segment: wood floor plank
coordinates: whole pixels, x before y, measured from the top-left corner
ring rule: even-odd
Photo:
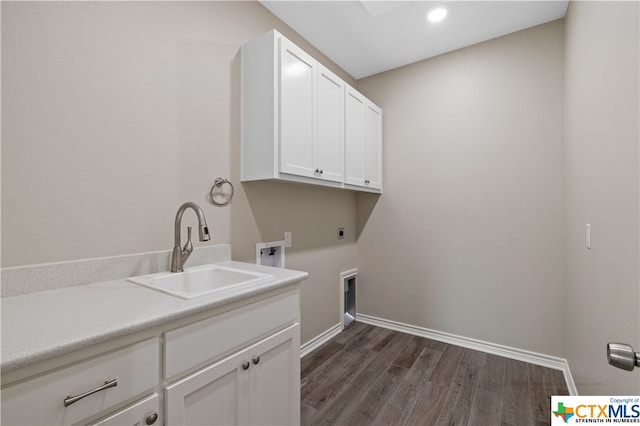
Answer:
[[[558,370],[554,370],[536,365],[529,365],[529,376],[532,407],[532,413],[535,420],[545,423],[550,423],[551,419],[551,412],[550,408],[552,395],[567,395],[568,393],[562,372]]]
[[[301,424],[310,424],[311,420],[317,415],[317,410],[314,408],[304,403],[301,403],[301,412],[300,416]]]
[[[380,373],[384,372],[397,356],[401,353],[411,340],[412,336],[403,333],[393,332],[394,333],[393,337],[385,347],[381,349],[377,357],[367,366],[367,370],[376,371]]]
[[[534,365],[529,365],[529,380],[531,396],[532,410],[533,419],[544,421],[550,421],[550,399],[553,392],[554,382],[553,372],[549,369]]]
[[[435,425],[438,418],[443,408],[446,398],[448,392],[448,388],[431,382],[426,382],[422,398],[416,402],[416,404],[411,412],[407,417],[403,424],[408,425]]]
[[[301,391],[301,401],[306,401],[311,393],[321,385],[307,376],[301,376],[301,383],[300,387]]]
[[[384,371],[355,406],[341,417],[337,419],[337,424],[354,425],[370,425],[376,417],[389,398],[394,392],[408,370],[400,366],[392,365]]]
[[[430,339],[427,339],[427,347],[429,347],[429,348],[440,352],[444,352],[450,344]]]
[[[409,370],[391,402],[401,407],[407,407],[407,403],[414,399],[420,398],[421,390],[428,381],[437,365],[442,353],[428,348],[425,348]]]
[[[478,384],[479,389],[481,389],[495,393],[498,393],[501,397],[504,381],[504,375],[506,359],[497,355],[487,354],[485,365],[480,374],[480,378]]]
[[[500,424],[501,414],[501,395],[478,387],[474,400],[470,410],[468,425],[496,425]]]
[[[459,365],[456,371],[445,401],[445,405],[438,418],[435,424],[442,425],[463,425],[467,424],[474,399],[481,370],[483,369],[486,359],[486,354],[481,352],[469,349],[465,349]]]
[[[429,380],[434,383],[447,387],[452,383],[455,372],[457,369],[460,361],[464,352],[464,349],[460,347],[451,345],[447,345],[447,346],[439,360],[437,365],[432,374]]]
[[[353,405],[358,403],[379,376],[379,372],[363,369],[354,379],[352,382],[343,387],[337,395],[322,409],[316,415],[309,424],[320,425],[337,425],[336,420],[352,407]]]
[[[355,352],[342,351],[337,352],[330,358],[311,371],[305,376],[306,380],[301,380],[301,385],[304,389],[308,382],[313,382],[318,386],[328,380],[333,375],[334,375],[337,368],[344,363],[344,358]]]
[[[428,343],[427,339],[418,336],[414,336],[409,342],[399,355],[393,360],[393,364],[403,367],[407,369],[410,369]]]
[[[364,333],[368,333],[372,331],[372,327],[366,324],[357,322],[353,322],[350,326],[346,327],[342,332],[332,339],[334,342],[344,345],[356,338],[360,335]]]
[[[374,424],[386,425],[393,424],[404,424],[407,420],[417,403],[423,400],[428,399],[425,395],[429,388],[426,385],[442,353],[428,348],[424,348],[420,355],[413,364],[394,393],[382,409],[374,421]]]
[[[354,378],[377,356],[377,353],[362,349],[361,350],[344,354],[343,363],[334,366],[333,374],[328,377],[310,393],[305,392],[304,402],[317,409],[321,409],[333,400],[345,387],[349,385]]]
[[[366,348],[374,351],[379,352],[392,340],[396,333],[391,330],[378,328],[375,330],[380,332],[376,334],[371,333],[370,337],[371,341],[366,345]]]
[[[552,395],[569,395],[569,393],[563,371],[557,370],[553,370],[553,384]]]
[[[345,350],[351,351],[355,351],[366,347],[371,341],[376,336],[380,333],[385,332],[378,327],[368,327],[358,332],[353,334],[351,338],[345,341],[344,340],[344,344]]]
[[[335,353],[314,369],[306,374],[306,377],[316,383],[321,384],[329,380],[333,376],[347,365],[352,365],[353,361],[349,358],[358,357],[363,350],[364,349],[351,349],[344,347]]]
[[[382,408],[376,417],[371,424],[376,425],[400,425],[404,424],[405,417],[409,415],[410,411],[403,410],[403,408],[397,406],[392,404],[386,403]]]
[[[344,347],[344,345],[340,344],[333,340],[332,340],[324,344],[301,360],[301,376],[305,376],[313,370],[323,363],[333,355]]]
[[[517,425],[528,425],[533,423],[531,396],[529,388],[528,365],[524,362],[508,359],[505,366],[505,376],[502,403],[502,413],[501,417],[504,422],[511,423]]]

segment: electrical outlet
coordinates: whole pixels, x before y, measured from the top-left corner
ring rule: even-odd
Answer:
[[[338,239],[344,239],[345,234],[344,229],[345,228],[341,227],[339,228],[338,229]]]
[[[284,232],[285,249],[292,246],[292,233],[287,231],[288,232]]]

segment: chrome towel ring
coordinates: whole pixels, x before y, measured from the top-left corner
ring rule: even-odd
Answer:
[[[232,200],[234,193],[234,187],[232,183],[226,178],[216,177],[210,191],[209,196],[209,201],[216,205],[221,206],[225,206],[229,204]],[[222,188],[224,184],[228,184],[229,188],[229,192],[224,192]]]

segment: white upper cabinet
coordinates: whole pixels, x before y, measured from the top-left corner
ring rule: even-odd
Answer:
[[[379,190],[382,190],[382,144],[381,134],[382,110],[361,94],[347,85],[346,96],[345,143],[346,147],[345,174],[345,184]]]
[[[374,161],[381,162],[381,150],[374,154],[370,149],[350,147],[349,129],[345,128],[349,105],[347,84],[321,64],[279,33],[274,30],[243,46],[242,51],[242,152],[241,181],[275,179],[381,193],[381,180],[380,167],[374,172],[375,167],[368,167],[361,172],[361,179],[350,180],[345,174],[345,163],[350,157],[355,164],[355,155],[360,155],[359,161],[368,164]],[[381,110],[358,93],[361,100],[379,115],[373,120],[363,113],[362,123],[358,128],[362,133],[363,144],[373,141],[381,142]],[[377,129],[378,135],[369,134]]]

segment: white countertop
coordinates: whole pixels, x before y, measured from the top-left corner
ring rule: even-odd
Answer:
[[[301,281],[308,277],[309,273],[232,261],[223,261],[216,264],[269,274],[275,277],[238,289],[232,288],[210,295],[185,300],[120,279],[2,298],[1,315],[1,349],[0,372],[4,373],[22,368],[120,337],[125,336],[196,314]]]

